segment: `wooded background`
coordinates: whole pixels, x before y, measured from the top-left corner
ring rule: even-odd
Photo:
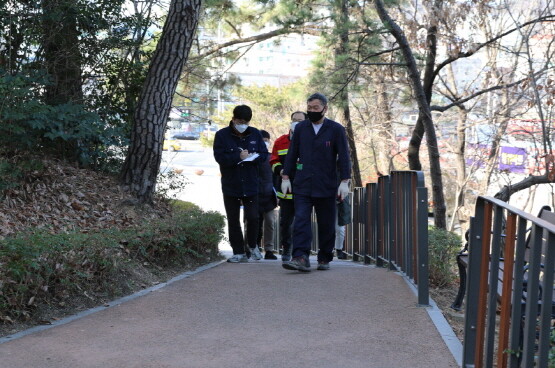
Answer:
[[[353,164],[353,184],[359,186],[393,170],[423,170],[427,176],[436,227],[465,229],[476,195],[493,193],[505,201],[519,191],[555,181],[553,146],[553,98],[555,94],[553,54],[555,8],[552,1],[447,1],[253,0],[249,1],[205,0],[140,1],[136,0],[51,0],[31,1],[2,0],[0,6],[0,191],[12,187],[23,167],[15,158],[26,152],[57,156],[94,169],[118,173],[121,185],[138,204],[150,201],[155,190],[170,107],[193,102],[202,105],[214,122],[225,124],[231,116],[216,112],[213,91],[217,89],[225,99],[250,104],[256,115],[253,125],[271,132],[274,137],[286,133],[290,112],[304,108],[306,96],[317,90],[331,98],[330,117],[343,124],[347,131]],[[242,86],[240,80],[223,71],[256,44],[294,33],[321,37],[312,70],[302,79],[286,87]],[[516,134],[535,162],[524,177],[498,168],[502,144],[514,144]],[[408,113],[417,116],[406,137],[400,136],[396,128]],[[464,69],[464,61],[479,57],[483,62],[480,67]],[[532,127],[515,132],[514,121],[525,121]],[[220,37],[208,37],[218,30]]]

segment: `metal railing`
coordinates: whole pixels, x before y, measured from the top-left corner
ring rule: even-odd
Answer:
[[[346,228],[344,251],[351,255],[354,262],[374,263],[380,267],[388,266],[390,270],[394,270],[404,273],[418,288],[418,305],[429,306],[428,263],[428,202],[423,173],[418,171],[393,171],[390,176],[381,176],[377,183],[369,183],[364,188],[356,187],[351,193],[352,221]],[[312,240],[311,249],[313,253],[318,253],[318,235],[316,217],[313,211],[312,218]],[[274,237],[275,250],[280,250],[279,211],[276,218]]]
[[[500,367],[548,367],[549,352],[551,348],[550,337],[554,315],[553,288],[555,261],[555,226],[547,221],[519,210],[502,201],[489,197],[479,197],[476,204],[475,215],[471,220],[469,243],[468,277],[463,350],[463,367],[467,368]],[[532,227],[528,236],[527,227]]]
[[[390,176],[383,176],[379,178],[377,183],[369,183],[363,188],[356,187],[351,195],[352,201],[352,222],[346,228],[345,251],[352,255],[353,261],[367,264],[374,263],[380,267],[388,266],[390,270],[395,270],[403,273],[417,286],[418,294],[418,304],[425,306],[429,305],[428,264],[428,207],[427,190],[424,186],[424,177],[422,172],[416,171],[393,171]],[[315,237],[312,244],[313,250],[317,251],[317,238]]]

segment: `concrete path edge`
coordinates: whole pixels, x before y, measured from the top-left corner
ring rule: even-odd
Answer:
[[[226,262],[225,259],[199,267],[194,270],[185,272],[171,279],[166,282],[155,285],[132,294],[115,300],[98,307],[92,308],[70,316],[63,318],[48,325],[37,326],[8,336],[0,337],[0,344],[18,339],[31,334],[65,324],[106,309],[114,307],[152,292],[178,281],[207,270]],[[426,309],[429,316],[458,365],[462,367],[462,345],[435,302],[430,298],[430,306],[420,306]],[[417,296],[418,292],[416,287],[407,276],[399,272],[394,272],[398,275],[402,277],[409,287],[410,290]]]
[[[175,282],[186,278],[212,268],[226,262],[225,258],[224,260],[213,262],[190,271],[185,272],[163,283],[160,283],[127,296],[115,300],[94,308],[88,309],[79,313],[61,319],[53,322],[51,324],[38,326],[27,329],[11,335],[0,337],[0,344],[15,340],[31,334],[65,324],[106,309],[114,307],[162,288]]]
[[[463,348],[461,343],[439,308],[430,296],[429,301],[431,306],[420,306],[427,309],[426,310],[428,314],[456,362],[462,368],[462,360]],[[415,295],[418,296],[418,291],[414,283],[412,283],[408,277],[402,273],[396,272],[400,276],[401,276]]]

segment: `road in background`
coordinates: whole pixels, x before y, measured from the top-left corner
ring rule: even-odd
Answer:
[[[187,183],[183,189],[178,192],[169,193],[178,199],[194,203],[206,211],[216,211],[225,215],[221,186],[219,166],[215,160],[213,155],[213,151],[211,147],[203,147],[199,140],[182,140],[182,151],[170,152],[164,151],[161,164],[161,172],[166,173],[171,170],[178,172],[186,179]],[[221,252],[226,256],[231,254],[231,249],[227,237],[219,246]],[[227,236],[227,225],[226,227],[226,238]]]

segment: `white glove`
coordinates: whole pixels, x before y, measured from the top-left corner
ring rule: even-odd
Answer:
[[[292,189],[291,184],[289,179],[282,179],[281,188],[281,190],[284,195],[288,193],[292,193]]]
[[[349,183],[345,181],[342,181],[339,186],[338,189],[337,195],[340,199],[342,201],[348,196],[349,192]]]

